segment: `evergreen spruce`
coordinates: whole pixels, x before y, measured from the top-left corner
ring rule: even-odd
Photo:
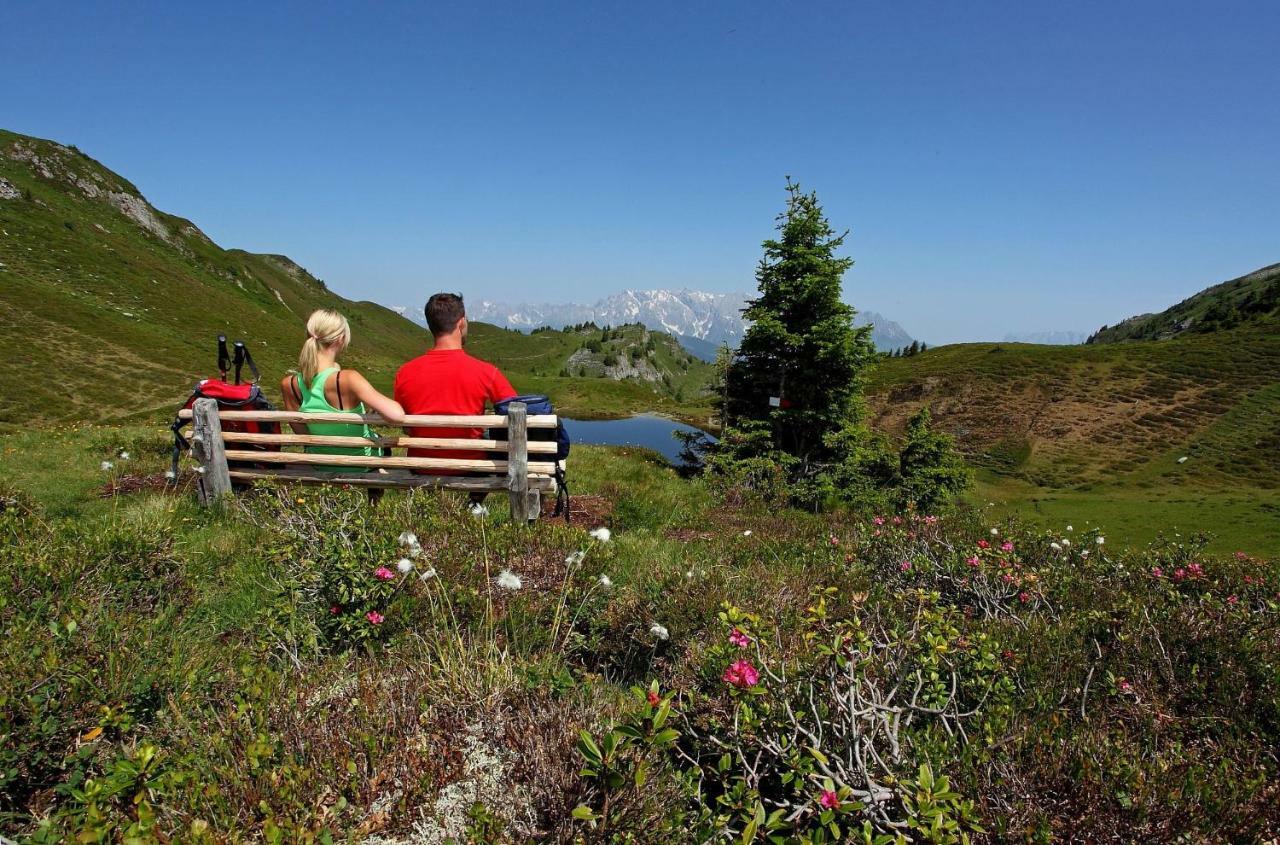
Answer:
[[[778,222],[778,237],[763,242],[764,255],[756,272],[759,295],[748,302],[744,315],[751,323],[726,376],[725,411],[730,425],[768,428],[775,448],[797,459],[800,473],[809,474],[840,458],[827,443],[829,434],[862,422],[864,414],[861,398],[864,371],[875,358],[869,327],[854,327],[855,309],[841,301],[842,277],[854,261],[837,255],[846,235],[837,234],[825,217],[815,193],[806,193],[788,180],[788,203]]]

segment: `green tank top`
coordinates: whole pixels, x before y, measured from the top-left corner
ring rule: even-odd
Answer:
[[[325,385],[330,375],[339,371],[340,367],[334,366],[318,372],[308,385],[300,375],[295,376],[295,383],[302,398],[300,410],[305,413],[338,413],[342,411],[329,403],[325,395]],[[370,437],[374,434],[366,423],[330,423],[318,422],[307,424],[308,431],[314,435],[329,436]],[[306,446],[303,451],[314,454],[355,455],[371,456],[375,454],[375,447]],[[358,473],[367,472],[370,468],[362,467],[318,466],[320,470],[332,472]],[[355,413],[365,413],[365,406],[359,402],[356,407],[348,410]]]

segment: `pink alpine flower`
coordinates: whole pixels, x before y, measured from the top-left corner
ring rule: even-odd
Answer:
[[[370,611],[364,616],[372,625],[379,625],[384,621],[385,617],[376,611]]]
[[[1159,578],[1163,577],[1163,572],[1162,567],[1156,566],[1151,569],[1151,575],[1156,578]]]
[[[834,535],[830,537],[830,545],[834,547],[839,546],[840,544],[839,538]]]
[[[395,578],[395,574],[386,567],[380,566],[374,572],[375,577],[381,580],[392,580]]]
[[[903,519],[899,516],[894,516],[892,519],[892,525],[899,526],[903,524]]]
[[[1182,581],[1187,577],[1187,573],[1185,569],[1181,567],[1174,569],[1173,576],[1174,581]]]
[[[820,805],[824,808],[829,809],[837,809],[842,805],[837,795],[833,790],[823,790],[818,800]]]
[[[649,705],[655,707],[660,703],[660,698],[657,692],[651,689],[647,691],[646,698]]]
[[[1006,541],[1001,546],[1001,550],[1005,552],[1010,552],[1014,550],[1014,546],[1012,542]]]
[[[966,559],[967,564],[971,567],[978,567],[980,564],[980,559],[976,556],[972,556]]]
[[[337,615],[340,611],[339,605],[332,605],[330,608],[330,613],[333,615]]]
[[[1194,578],[1202,577],[1204,573],[1202,564],[1193,562],[1187,565],[1187,571],[1190,576]]]
[[[1020,602],[1025,604],[1030,601],[1030,595],[1025,591],[1023,591],[1018,594],[1018,598]]]
[[[739,648],[746,648],[750,643],[750,638],[737,628],[734,628],[728,639],[731,644]]]
[[[882,526],[886,523],[884,517],[880,516],[875,516],[872,521],[874,525],[878,526]]]
[[[1118,688],[1123,692],[1129,692],[1132,688],[1132,684],[1126,679],[1121,678],[1118,683]]]
[[[1228,596],[1226,600],[1227,604],[1233,606],[1237,604],[1239,600],[1237,595],[1233,595]]]
[[[911,563],[905,560],[900,564],[899,568],[901,572],[908,572],[911,568]]]
[[[753,687],[759,683],[759,671],[747,660],[738,660],[728,666],[722,676],[722,680],[731,685],[742,689]]]
[[[990,543],[984,539],[980,539],[977,543],[978,547],[982,549],[990,549]]]

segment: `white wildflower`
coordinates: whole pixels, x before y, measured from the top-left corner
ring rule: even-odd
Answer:
[[[749,529],[744,531],[743,532],[742,536],[747,537],[751,536],[753,532]]]
[[[1069,539],[1063,538],[1061,541],[1062,546],[1065,547],[1070,547],[1071,543]]]
[[[656,639],[664,641],[669,639],[669,632],[667,628],[655,622],[651,624],[649,631]]]
[[[600,527],[589,532],[590,536],[602,543],[606,543],[610,541],[611,537],[611,531],[606,527]]]
[[[519,591],[523,586],[521,577],[504,568],[495,580],[497,585],[501,588],[512,591]]]
[[[580,550],[572,553],[565,558],[565,563],[571,567],[581,563],[585,557],[585,551]]]
[[[1066,527],[1066,531],[1068,532],[1072,532],[1073,530],[1073,526],[1071,525],[1067,525]]]
[[[1080,553],[1081,558],[1087,558],[1089,554],[1089,550],[1085,550]]]
[[[1059,543],[1055,541],[1050,543],[1051,547],[1054,551],[1061,551],[1063,547]]]
[[[130,460],[130,452],[122,450],[119,454],[119,459],[124,460]]]
[[[400,546],[406,546],[410,547],[418,545],[418,539],[413,532],[406,530],[399,535],[397,541]]]
[[[109,471],[113,468],[114,464],[110,461],[101,461],[101,467],[102,471]]]
[[[472,503],[468,509],[471,514],[472,515],[477,518],[482,518],[488,515],[489,512],[487,507],[478,503]]]
[[[999,529],[994,527],[990,529],[990,534],[993,536],[998,536],[999,534]]]
[[[402,558],[396,563],[396,567],[401,574],[408,574],[414,567],[413,562],[407,558]]]
[[[1105,538],[1102,536],[1098,536],[1095,541],[1097,545],[1102,546],[1105,542]]]
[[[609,576],[603,574],[599,576],[598,582],[600,586],[607,589],[612,587],[613,583]]]

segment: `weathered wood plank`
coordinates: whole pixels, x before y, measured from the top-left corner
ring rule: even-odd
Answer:
[[[312,413],[281,411],[231,411],[225,410],[220,412],[221,419],[228,421],[267,421],[283,423],[331,422],[342,423],[364,423],[394,428],[417,427],[450,428],[501,428],[507,426],[508,417],[503,415],[452,416],[448,415],[408,415],[402,423],[395,424],[387,422],[380,415],[337,412],[331,413]],[[527,428],[555,428],[558,420],[557,415],[535,415],[527,417]],[[179,419],[191,419],[191,412],[184,410],[179,412]]]
[[[472,459],[347,455],[337,455],[305,453],[269,452],[251,450],[225,450],[226,460],[245,462],[294,465],[363,467],[371,468],[436,469],[464,470],[471,472],[508,472],[509,461]],[[552,475],[554,471],[554,463],[550,462],[526,463],[524,474]]]
[[[507,466],[512,520],[519,525],[527,524],[531,516],[529,512],[529,490],[528,479],[530,468],[528,461],[527,414],[527,406],[520,402],[513,402],[508,407],[508,435],[510,447],[508,454]],[[554,472],[554,464],[548,464],[551,468]]]
[[[457,438],[424,438],[403,436],[387,437],[376,436],[369,438],[359,437],[316,435],[302,435],[289,433],[271,434],[227,431],[223,433],[223,442],[277,445],[299,445],[353,447],[373,446],[377,447],[472,451],[486,451],[507,452],[509,448],[508,442],[504,440]],[[558,445],[551,441],[535,441],[528,444],[530,453],[554,454]]]
[[[195,401],[193,408],[193,425],[192,450],[200,465],[200,479],[198,487],[201,503],[207,506],[216,504],[226,495],[231,493],[232,489],[216,400],[206,398]]]
[[[367,488],[413,489],[418,488],[440,488],[474,492],[507,490],[508,478],[497,476],[483,477],[417,475],[406,471],[401,472],[354,474],[328,473],[296,469],[232,469],[229,476],[236,481],[262,481],[271,480],[313,485],[348,486]],[[554,478],[546,476],[533,476],[528,479],[531,491],[543,491],[554,492],[557,486]]]

